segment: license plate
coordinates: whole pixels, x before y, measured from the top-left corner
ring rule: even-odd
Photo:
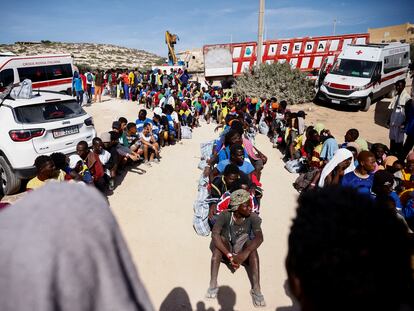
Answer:
[[[332,100],[331,99],[332,103],[336,104],[340,104],[340,101],[338,100]]]
[[[68,126],[70,127],[60,128],[62,129],[53,130],[53,137],[55,138],[59,138],[65,136],[74,134],[79,133],[79,129],[78,126]]]

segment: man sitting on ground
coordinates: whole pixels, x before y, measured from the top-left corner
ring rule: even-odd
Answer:
[[[224,170],[223,175],[218,175],[220,176],[215,177],[211,184],[210,196],[209,199],[210,207],[209,218],[211,221],[216,212],[217,203],[225,192],[229,191],[233,191],[233,188],[239,179],[243,179],[244,184],[249,182],[248,176],[241,172],[240,171],[236,164],[228,164]]]
[[[102,164],[97,154],[89,150],[88,145],[86,141],[80,141],[77,145],[76,150],[77,154],[81,157],[84,162],[89,170],[93,178],[94,183],[97,189],[101,191],[101,192],[105,192],[106,188],[106,184],[104,178],[104,169]]]
[[[235,272],[242,264],[246,267],[251,284],[251,289],[250,293],[253,299],[254,307],[265,307],[265,301],[260,288],[259,258],[257,250],[263,241],[263,236],[261,228],[261,218],[251,211],[250,194],[246,190],[241,189],[235,191],[231,194],[229,208],[220,214],[212,230],[212,245],[211,274],[210,285],[207,294],[207,298],[216,298],[218,291],[217,279],[220,263],[224,258],[226,263],[230,265]]]
[[[126,128],[126,124],[118,121],[114,121],[112,124],[112,130],[118,133],[119,137],[119,143],[124,146],[128,146],[128,144],[125,131],[123,130]],[[120,119],[122,119],[121,117]],[[125,119],[124,117],[123,119]]]
[[[101,139],[102,138],[96,137],[92,140],[92,151],[99,156],[99,159],[103,166],[104,172],[105,172],[104,177],[105,181],[108,185],[108,190],[113,191],[115,187],[115,183],[114,178],[115,176],[111,170],[113,168],[114,164],[111,158],[111,154],[106,150],[103,147],[103,143]]]
[[[139,136],[137,132],[137,127],[135,123],[131,122],[127,124],[127,126],[126,139],[128,144],[127,147],[129,147],[131,151],[139,155],[139,156],[143,155],[143,151],[141,147],[142,145]]]
[[[36,168],[37,172],[36,176],[29,181],[26,187],[27,190],[32,189],[30,190],[36,189],[43,186],[47,182],[51,180],[60,181],[64,181],[64,174],[60,174],[60,171],[56,169],[55,165],[51,157],[45,155],[41,155],[36,158],[34,165]]]
[[[135,123],[136,123],[137,127],[138,134],[139,132],[140,134],[143,130],[145,122],[146,123],[152,124],[152,120],[149,118],[147,118],[147,111],[144,109],[142,109],[139,111],[138,118]]]
[[[240,171],[250,176],[251,173],[255,170],[252,164],[249,162],[245,160],[245,152],[243,146],[239,144],[234,144],[230,149],[230,159],[227,159],[219,162],[217,166],[213,171],[213,175],[216,176],[223,173],[226,166],[231,163],[237,165]]]
[[[346,148],[349,142],[350,143],[355,142],[359,137],[359,132],[357,129],[353,128],[347,131],[344,137],[345,142],[341,145],[341,148]]]

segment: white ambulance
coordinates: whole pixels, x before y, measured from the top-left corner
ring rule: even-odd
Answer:
[[[397,81],[406,79],[408,71],[410,56],[410,48],[408,44],[396,43],[380,44],[349,45],[341,52],[331,69],[320,83],[320,88],[317,94],[317,99],[329,104],[342,105],[357,106],[364,111],[368,111],[371,104],[376,101],[393,92]]]
[[[64,93],[70,95],[72,88],[72,80],[74,68],[73,64],[73,60],[70,54],[58,54],[54,55],[17,56],[0,56],[0,92],[8,85],[11,83],[19,83],[25,79],[30,79],[32,82],[33,91],[39,89]]]

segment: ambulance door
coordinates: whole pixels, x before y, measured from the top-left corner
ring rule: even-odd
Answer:
[[[318,76],[316,83],[317,88],[319,89],[323,83],[324,80],[327,74],[326,69],[328,62],[328,57],[326,57],[323,61],[320,68]]]
[[[373,72],[371,80],[371,83],[373,83],[373,99],[376,99],[384,95],[384,82],[381,81],[382,75],[382,62],[378,62]]]

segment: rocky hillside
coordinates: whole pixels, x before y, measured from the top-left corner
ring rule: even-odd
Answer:
[[[116,46],[108,44],[76,43],[68,43],[44,41],[40,42],[18,42],[14,44],[0,44],[0,52],[12,52],[18,55],[56,54],[57,53],[70,53],[74,58],[75,65],[80,66],[85,66],[93,68],[109,69],[110,68],[138,68],[149,69],[152,65],[164,63],[164,59],[154,54],[141,50]]]

